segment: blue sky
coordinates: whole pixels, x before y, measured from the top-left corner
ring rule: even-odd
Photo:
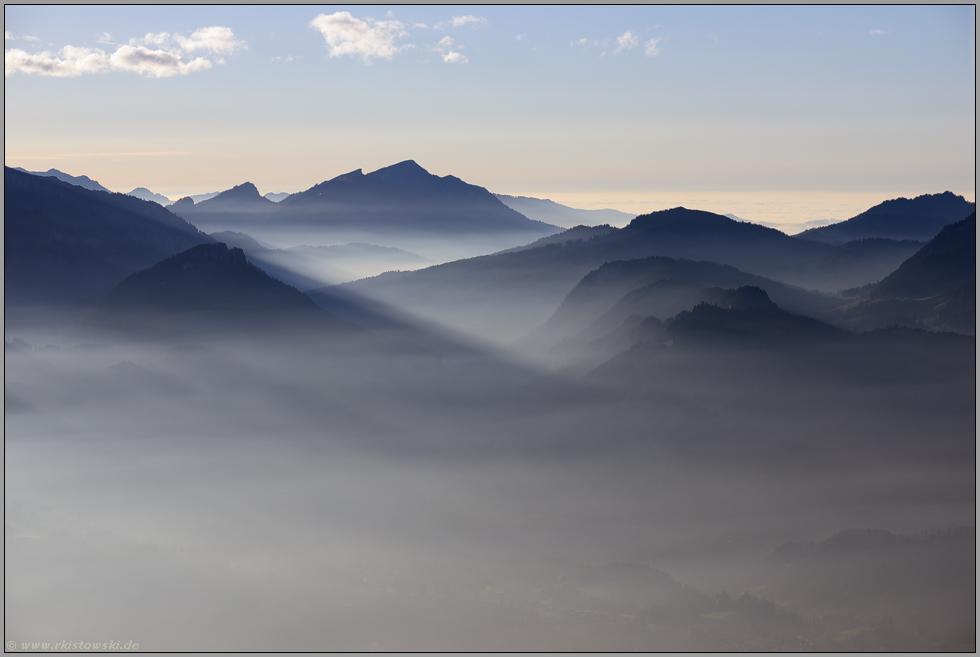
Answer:
[[[38,171],[52,167],[92,177],[121,192],[140,185],[171,196],[224,189],[248,179],[264,191],[297,191],[358,167],[367,171],[412,158],[435,174],[452,174],[502,193],[592,198],[613,202],[682,194],[815,193],[912,195],[949,189],[974,199],[975,137],[975,11],[973,7],[341,7],[21,7],[5,7],[5,163]]]

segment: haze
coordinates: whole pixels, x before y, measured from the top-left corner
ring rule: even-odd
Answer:
[[[55,650],[60,642],[134,642],[151,651],[976,651],[976,478],[975,7],[137,7],[5,7],[5,642],[11,651]]]

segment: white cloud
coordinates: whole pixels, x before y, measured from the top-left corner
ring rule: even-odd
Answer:
[[[451,18],[450,23],[453,28],[458,28],[470,23],[474,23],[482,25],[487,25],[487,20],[483,17],[478,17],[470,15],[463,16],[455,16]]]
[[[468,63],[468,58],[457,51],[451,50],[454,46],[454,42],[451,37],[447,36],[442,38],[434,48],[442,57],[444,62],[452,64],[454,63],[463,64]]]
[[[517,41],[522,41],[526,36],[527,35],[522,33],[517,35],[516,34],[515,39]]]
[[[17,72],[36,74],[55,77],[77,77],[84,74],[100,72],[106,69],[108,65],[108,59],[104,51],[97,49],[78,48],[71,46],[66,46],[56,55],[46,51],[39,53],[31,54],[19,49],[12,49],[5,52],[5,77]]]
[[[638,45],[639,41],[638,37],[632,34],[631,31],[628,31],[616,38],[616,40],[619,45],[612,53],[619,55],[622,51],[634,48]]]
[[[337,12],[330,15],[320,14],[310,22],[310,26],[320,31],[325,38],[331,58],[346,55],[361,56],[365,63],[369,63],[372,57],[378,57],[390,60],[397,52],[411,46],[395,46],[395,40],[408,35],[403,24],[396,20],[378,21],[368,18],[364,20],[355,19],[349,12]]]
[[[574,46],[584,46],[588,44],[589,39],[587,38],[581,38],[576,42],[572,42],[573,47]]]
[[[161,47],[161,46],[165,46],[172,41],[171,35],[167,32],[162,32],[160,33],[148,33],[143,37],[130,39],[129,44],[132,46],[149,45]]]
[[[459,63],[463,64],[468,63],[468,58],[460,53],[455,51],[451,51],[443,55],[444,62],[449,63]]]
[[[31,42],[36,42],[41,40],[38,37],[29,35],[25,35],[21,37],[16,37],[10,32],[5,30],[5,41],[12,40],[21,40]]]
[[[655,57],[661,52],[661,48],[657,45],[664,39],[655,37],[647,41],[645,45],[645,55],[649,57]]]
[[[151,50],[143,46],[137,46],[123,45],[109,59],[111,66],[116,69],[132,71],[152,77],[168,77],[179,74],[184,75],[193,72],[210,68],[212,62],[202,57],[197,58],[189,62],[185,62],[179,54],[164,50]]]
[[[203,51],[218,54],[233,54],[239,49],[245,47],[245,43],[236,39],[231,28],[220,26],[213,26],[200,28],[186,38],[180,35],[175,35],[174,38],[186,52]]]
[[[110,55],[100,49],[67,46],[56,54],[47,51],[31,54],[17,48],[5,52],[5,77],[17,73],[34,74],[57,77],[72,77],[111,70],[129,71],[156,78],[184,75],[210,68],[213,62],[205,57],[187,58],[186,53],[201,50],[215,54],[230,54],[245,46],[244,42],[235,39],[232,30],[226,27],[200,28],[189,37],[167,33],[148,33],[142,37],[130,39],[128,45],[121,45]],[[109,32],[101,35],[102,43],[108,43]],[[223,64],[225,60],[218,58],[216,63]]]
[[[414,28],[425,29],[429,29],[428,25],[424,23],[414,23],[413,26]]]
[[[878,29],[874,29],[869,32],[870,35],[882,35],[889,34],[887,33],[889,32]]]

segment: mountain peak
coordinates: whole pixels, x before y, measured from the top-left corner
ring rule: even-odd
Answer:
[[[944,226],[961,220],[975,210],[975,204],[949,191],[935,194],[924,194],[910,199],[903,197],[887,200],[845,221],[804,231],[796,235],[797,238],[834,243],[840,243],[872,237],[879,237],[901,240],[927,241],[935,237]]]
[[[265,198],[260,195],[258,190],[255,185],[250,182],[245,182],[230,189],[222,192],[214,198],[225,200],[252,200]]]
[[[679,229],[683,231],[698,230],[708,228],[726,227],[739,223],[726,216],[699,210],[692,210],[680,206],[663,210],[637,216],[625,228],[635,230],[656,227],[662,229],[666,228]]]
[[[416,180],[422,178],[434,177],[429,172],[419,165],[413,160],[406,160],[377,170],[367,175],[370,177],[374,177],[389,181],[406,180]]]

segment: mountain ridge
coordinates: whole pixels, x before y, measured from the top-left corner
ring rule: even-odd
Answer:
[[[209,242],[213,239],[156,203],[121,194],[89,190],[48,177],[36,176],[5,167],[5,308],[16,306],[74,306],[95,302],[110,288],[131,273],[197,244]]]
[[[911,199],[903,197],[887,200],[847,220],[826,226],[808,229],[793,236],[799,239],[832,243],[844,242],[871,237],[882,237],[900,240],[908,239],[925,242],[935,236],[945,225],[958,221],[975,209],[975,203],[966,201],[964,197],[946,191],[939,194],[924,194]]]
[[[330,314],[297,289],[273,278],[248,261],[241,248],[228,248],[223,242],[199,245],[164,259],[127,277],[109,291],[96,307],[87,322],[90,326],[128,336],[149,337],[210,336],[222,340],[252,336],[260,339],[325,335],[331,333],[359,333],[363,330]]]

